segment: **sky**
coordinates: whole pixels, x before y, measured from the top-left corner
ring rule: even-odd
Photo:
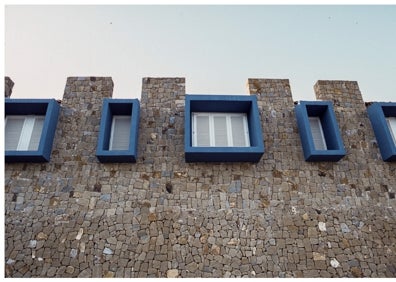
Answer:
[[[357,80],[365,101],[396,101],[396,5],[379,6],[373,5],[280,5],[267,5],[71,5],[67,6],[57,5],[5,5],[4,40],[5,61],[4,74],[15,82],[12,98],[49,98],[62,99],[67,77],[72,76],[111,76],[114,82],[113,98],[140,98],[143,77],[185,77],[187,94],[247,94],[246,83],[248,78],[264,78],[289,79],[294,100],[315,100],[313,86],[317,80]]]

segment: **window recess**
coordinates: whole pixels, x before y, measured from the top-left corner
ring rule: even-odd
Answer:
[[[139,124],[140,104],[138,99],[115,99],[105,98],[103,102],[102,113],[99,132],[98,146],[97,147],[96,155],[100,162],[104,162],[135,163],[137,159],[137,149]]]
[[[372,127],[377,140],[378,145],[382,159],[387,162],[396,161],[396,102],[373,102],[367,109],[367,110]]]
[[[330,101],[301,101],[295,106],[295,110],[300,137],[303,149],[304,157],[306,161],[338,161],[346,154],[332,104]]]
[[[7,98],[5,101],[5,126],[4,128],[5,162],[49,162],[58,119],[60,107],[58,102],[53,99],[13,99]]]
[[[186,162],[258,162],[261,158],[264,152],[264,145],[261,122],[258,108],[256,96],[250,95],[186,95],[185,108],[185,158]]]

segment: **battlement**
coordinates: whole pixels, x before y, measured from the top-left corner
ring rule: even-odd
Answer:
[[[306,104],[294,102],[288,79],[248,79],[246,94],[257,98],[244,100],[239,97],[219,98],[206,106],[198,101],[186,108],[185,78],[143,78],[140,103],[126,99],[119,105],[104,107],[104,100],[112,98],[114,85],[111,77],[71,77],[67,80],[54,133],[50,159],[46,162],[5,162],[5,277],[396,277],[396,271],[396,198],[396,161],[384,161],[378,136],[373,127],[372,116],[386,107],[380,121],[382,138],[390,138],[390,130],[383,127],[385,118],[396,116],[394,104],[377,104],[370,116],[356,81],[318,81],[314,87],[317,100]],[[259,134],[263,143],[263,153],[258,149],[258,160],[246,161],[240,156],[255,146],[256,138],[241,150],[221,148],[215,158],[205,161],[213,150],[201,149],[199,161],[186,162],[185,145],[193,139],[186,132],[206,132],[192,117],[194,112],[207,112],[210,140],[221,129],[237,141],[240,134],[251,140]],[[136,158],[130,162],[117,162],[117,149],[111,162],[101,162],[97,156],[99,135],[108,135],[103,143],[109,142],[113,116],[133,116],[139,106],[139,116],[127,128],[137,126]],[[307,160],[305,149],[316,145],[306,130],[310,125],[309,117],[321,120],[324,141],[328,145],[326,150],[313,150]],[[214,117],[231,120],[229,113],[244,123],[242,128],[228,120],[224,127],[216,127]],[[329,158],[322,152],[334,150],[333,142],[340,141],[345,153]],[[13,81],[6,76],[5,87],[6,105],[12,98]],[[226,162],[218,159],[228,153]],[[111,151],[108,143],[101,149]]]

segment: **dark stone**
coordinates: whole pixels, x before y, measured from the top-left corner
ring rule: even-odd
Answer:
[[[352,267],[351,270],[351,272],[353,276],[358,278],[359,277],[363,277],[363,274],[360,268],[356,267]]]
[[[165,185],[166,190],[168,193],[172,193],[173,188],[172,184],[168,182],[167,184],[166,182],[166,187]]]
[[[148,181],[150,178],[150,176],[146,174],[142,174],[140,178]]]
[[[381,186],[381,190],[384,192],[388,192],[389,190],[387,185],[382,184]]]
[[[101,192],[101,189],[102,185],[98,183],[94,185],[94,192]]]
[[[272,175],[273,173],[273,177],[277,178],[281,178],[282,176],[282,172],[275,169],[274,171],[273,169]]]

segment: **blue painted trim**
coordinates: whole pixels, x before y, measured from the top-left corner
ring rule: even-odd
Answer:
[[[37,151],[5,151],[5,162],[47,162],[49,161],[58,120],[60,107],[58,103],[55,99],[5,99],[5,115],[43,115],[45,116],[42,133],[40,140],[39,146]]]
[[[261,158],[264,152],[264,146],[262,130],[256,96],[250,96],[234,95],[230,96],[222,95],[186,95],[185,106],[185,158],[186,162],[258,162]],[[251,147],[192,147],[192,121],[191,117],[193,112],[217,112],[240,113],[246,113],[248,121],[250,142]]]
[[[100,162],[106,163],[110,162],[135,163],[137,159],[137,150],[139,126],[140,104],[138,99],[118,99],[104,98],[100,126],[99,136],[96,155]],[[110,135],[111,131],[111,126],[113,115],[131,115],[130,141],[128,150],[109,150]]]
[[[367,110],[372,127],[375,134],[380,151],[383,160],[389,162],[396,161],[396,147],[393,141],[393,139],[385,118],[388,117],[396,117],[396,102],[375,102],[367,108]]]
[[[295,108],[296,117],[303,149],[305,160],[313,162],[318,161],[332,161],[334,162],[340,160],[346,153],[338,126],[333,107],[332,102],[328,101],[301,101]],[[309,117],[318,117],[320,118],[327,146],[327,150],[316,150],[314,144],[309,121]]]

